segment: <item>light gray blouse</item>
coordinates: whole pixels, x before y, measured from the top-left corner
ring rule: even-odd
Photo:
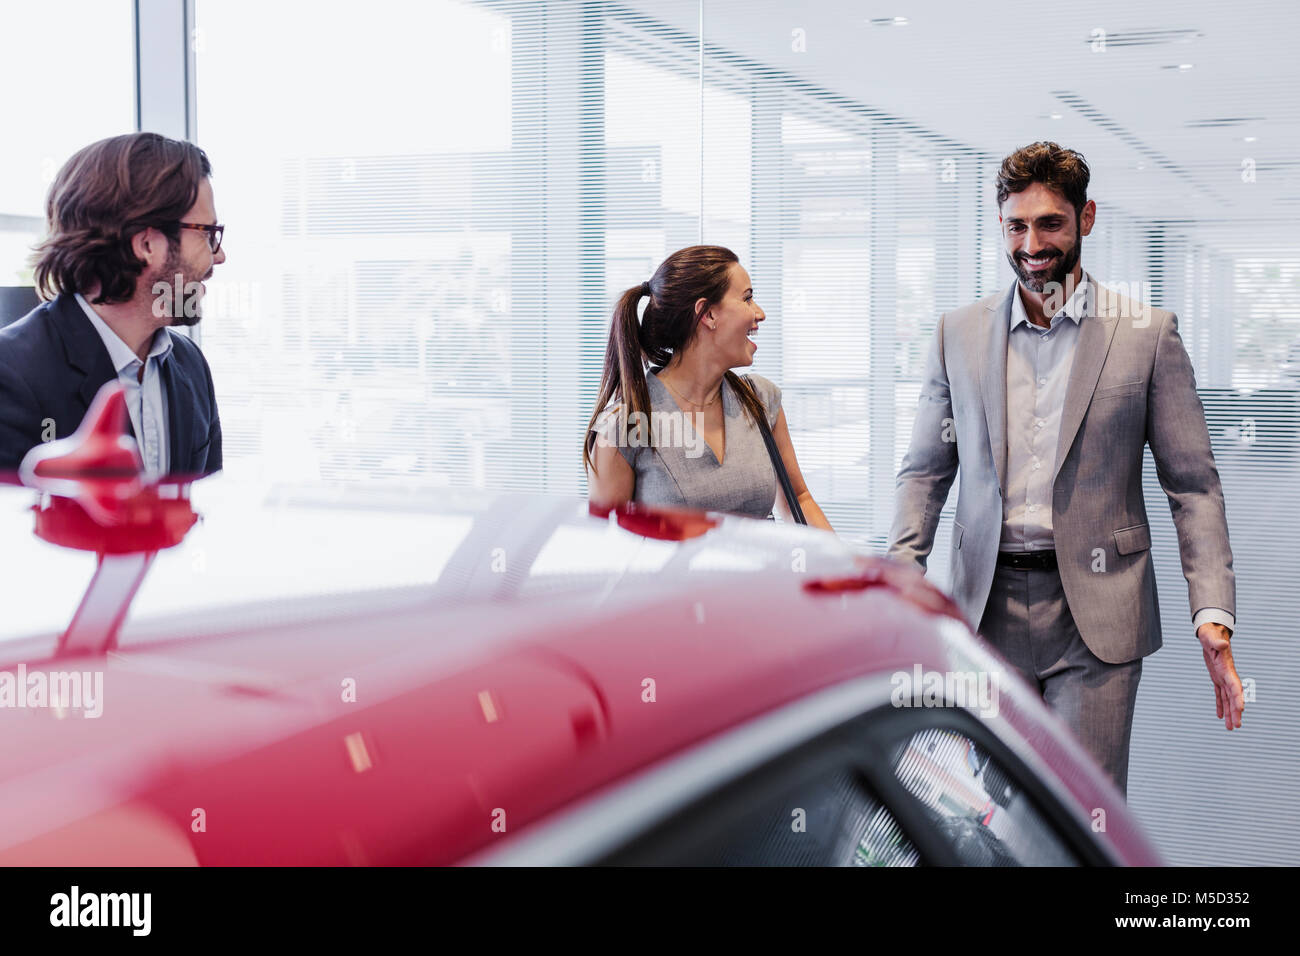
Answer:
[[[603,440],[616,445],[635,473],[634,501],[657,505],[727,512],[761,518],[770,517],[780,485],[758,426],[750,419],[738,397],[724,379],[722,397],[725,441],[722,465],[694,424],[695,419],[682,411],[665,385],[657,377],[658,368],[646,375],[651,407],[650,421],[638,431],[637,422],[621,425],[621,406],[613,405],[598,419],[594,429]],[[766,407],[769,425],[774,428],[781,409],[781,390],[762,375],[749,374],[749,380]]]

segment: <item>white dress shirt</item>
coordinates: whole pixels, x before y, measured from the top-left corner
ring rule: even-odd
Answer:
[[[103,341],[119,380],[126,390],[126,403],[141,455],[147,480],[163,477],[169,469],[169,438],[167,397],[161,381],[161,366],[169,355],[173,346],[170,334],[165,328],[156,331],[144,363],[103,320],[79,292],[75,297]],[[139,372],[142,364],[144,371],[142,379]]]
[[[1021,552],[1054,549],[1052,522],[1052,479],[1065,397],[1078,339],[1080,322],[1087,316],[1089,277],[1085,272],[1077,289],[1045,329],[1029,322],[1019,290],[1013,292],[1007,355],[1007,493],[999,550]],[[1235,617],[1223,608],[1209,607],[1198,609],[1192,618],[1194,631],[1207,622],[1220,624],[1232,631],[1235,627]]]
[[[1006,370],[1007,488],[1000,545],[1001,550],[1020,552],[1053,549],[1054,543],[1052,524],[1052,479],[1066,391],[1087,296],[1087,275],[1045,330],[1029,322],[1018,287],[1012,296]]]

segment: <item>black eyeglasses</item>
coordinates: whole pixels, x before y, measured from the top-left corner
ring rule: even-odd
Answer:
[[[224,229],[224,224],[207,224],[183,222],[175,223],[182,228],[197,230],[206,233],[211,251],[215,254],[219,251],[222,241]]]

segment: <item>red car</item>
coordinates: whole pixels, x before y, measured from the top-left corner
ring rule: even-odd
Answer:
[[[115,386],[108,386],[77,435],[43,448],[23,464],[26,487],[0,486],[6,616],[0,622],[0,859],[10,865],[586,864],[591,863],[883,865],[1155,864],[1160,861],[1107,779],[1056,718],[959,622],[954,606],[915,570],[857,555],[829,533],[750,519],[629,507],[601,515],[575,499],[471,493],[409,486],[257,487],[218,476],[187,484],[142,485]]]

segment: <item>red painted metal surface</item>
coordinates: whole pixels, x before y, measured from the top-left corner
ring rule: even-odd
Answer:
[[[25,484],[54,491],[56,482],[65,480],[118,479],[130,483],[136,482],[142,470],[139,452],[135,440],[126,433],[127,412],[124,387],[116,380],[104,385],[97,394],[81,424],[73,435],[36,446],[28,452],[19,468],[19,474]]]
[[[440,508],[465,524],[428,584],[280,601],[273,595],[299,585],[306,558],[347,568],[384,557],[365,528],[345,533],[338,501],[328,497],[309,526],[328,533],[300,542],[286,537],[291,498],[261,498],[255,537],[236,536],[233,553],[280,552],[265,598],[210,599],[239,568],[217,568],[225,528],[246,528],[247,515],[189,500],[178,491],[145,486],[126,496],[90,486],[98,507],[85,508],[83,491],[36,508],[39,541],[137,557],[158,551],[151,575],[188,566],[193,574],[174,576],[183,613],[159,617],[150,607],[130,609],[127,639],[118,651],[4,660],[13,687],[76,672],[101,681],[96,717],[86,707],[0,706],[0,863],[349,864],[455,863],[535,824],[582,798],[755,717],[851,679],[912,669],[992,669],[1001,665],[958,624],[952,603],[913,569],[856,555],[829,534],[765,522],[637,508],[602,515],[552,499],[439,496]],[[1083,807],[1109,807],[1107,842],[1128,863],[1154,863],[1158,859],[1100,772],[1029,689],[1015,681],[1002,689],[1001,711]],[[0,488],[0,514],[32,509],[30,490]],[[115,609],[126,616],[134,588],[122,584]],[[197,498],[224,486],[211,478],[193,486]],[[646,677],[656,682],[655,702],[641,696]],[[796,545],[807,560],[790,563]],[[98,597],[113,609],[112,591]]]
[[[130,497],[98,495],[95,499],[101,507],[87,507],[84,497],[66,498],[51,496],[31,507],[35,517],[34,533],[37,537],[61,547],[92,552],[101,555],[120,555],[163,550],[178,545],[198,519],[187,497],[163,497],[157,486],[143,487]],[[86,482],[92,489],[99,483]]]
[[[610,507],[600,507],[594,504],[589,506],[589,513],[602,518],[614,513],[619,526],[641,536],[658,540],[679,541],[700,536],[718,525],[717,519],[705,513],[691,510],[649,506],[638,502],[629,502]]]
[[[924,611],[946,616],[958,621],[963,620],[960,610],[952,599],[928,581],[919,569],[876,556],[861,556],[857,559],[861,572],[845,577],[828,577],[811,579],[803,586],[812,594],[837,594],[880,587],[887,588]]]

